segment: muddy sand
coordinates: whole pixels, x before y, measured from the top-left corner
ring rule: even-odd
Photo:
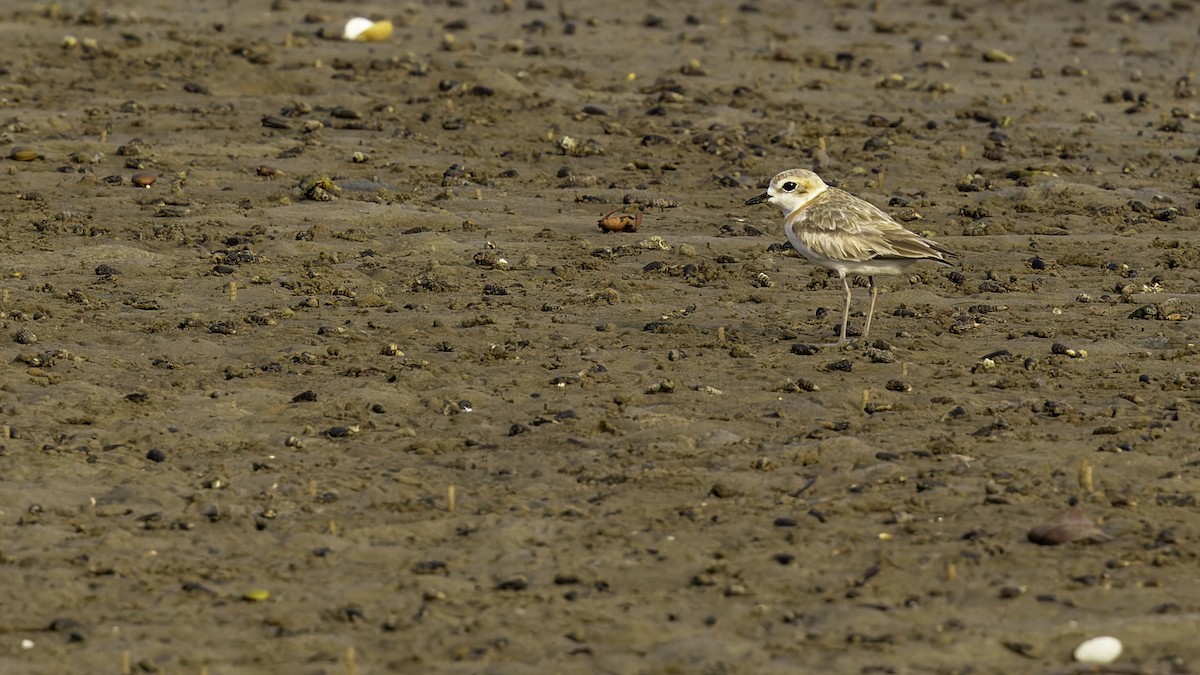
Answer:
[[[1118,636],[1126,649],[1109,673],[1189,673],[1199,668],[1197,387],[1198,211],[1197,10],[1193,2],[614,2],[224,3],[150,0],[103,4],[6,2],[0,5],[0,224],[4,377],[0,389],[0,671],[7,673],[1071,673],[1074,646],[1095,635]],[[963,255],[960,268],[922,265],[883,283],[870,339],[828,348],[840,320],[841,282],[787,248],[776,208],[743,206],[778,170],[807,167]],[[1085,541],[1040,547],[1026,535],[1073,505],[1091,525]],[[324,38],[356,14],[395,22],[389,41],[357,43]],[[638,232],[603,234],[596,220],[642,208]],[[852,329],[864,322],[866,280],[857,278]]]

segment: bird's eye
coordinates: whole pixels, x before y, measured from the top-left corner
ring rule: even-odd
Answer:
[[[786,192],[792,192],[796,190],[798,186],[796,182],[789,181],[785,183],[780,187]]]

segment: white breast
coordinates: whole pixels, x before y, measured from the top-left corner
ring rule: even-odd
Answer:
[[[796,251],[811,263],[834,270],[843,278],[848,274],[856,274],[865,276],[882,275],[893,275],[900,274],[919,260],[915,259],[881,259],[875,258],[863,261],[858,261],[830,258],[809,248],[795,233],[791,227],[785,227],[786,236]]]

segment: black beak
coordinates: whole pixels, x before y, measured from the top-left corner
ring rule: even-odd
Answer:
[[[765,202],[769,200],[771,196],[765,192],[762,194],[754,197],[746,201],[744,205],[753,205]]]

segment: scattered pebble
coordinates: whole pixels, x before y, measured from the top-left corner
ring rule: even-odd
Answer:
[[[1071,358],[1084,358],[1088,355],[1086,350],[1078,350],[1069,347],[1062,343],[1056,343],[1058,342],[1052,344],[1051,351],[1052,354],[1061,355],[1065,355]]]
[[[1073,657],[1076,662],[1103,665],[1113,663],[1120,655],[1123,649],[1123,645],[1117,638],[1109,636],[1103,636],[1087,640],[1077,646],[1073,653]]]
[[[325,435],[331,438],[344,438],[356,435],[361,432],[360,425],[340,425],[338,426],[331,427],[324,432]]]
[[[521,591],[525,590],[529,587],[530,583],[529,579],[522,575],[519,575],[499,582],[496,586],[496,590],[509,591]]]

